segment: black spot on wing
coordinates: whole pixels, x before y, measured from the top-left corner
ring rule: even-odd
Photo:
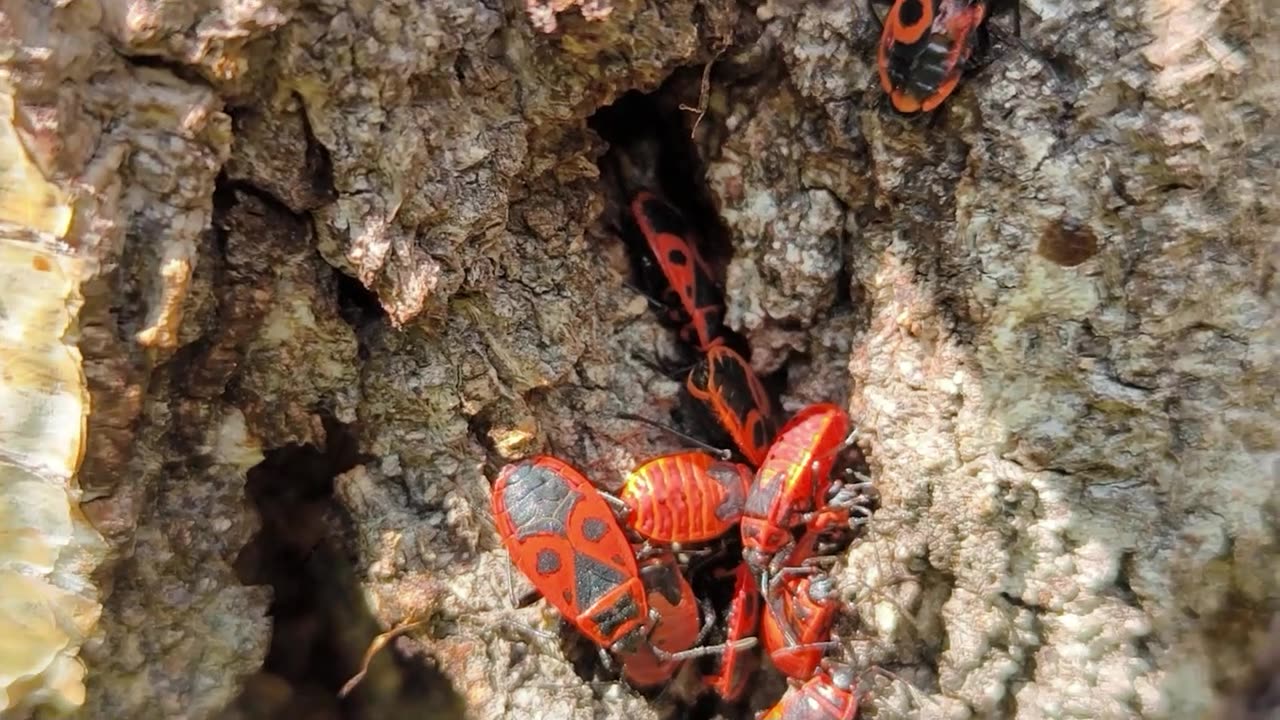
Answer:
[[[608,523],[602,519],[597,517],[588,517],[583,520],[581,530],[583,535],[588,541],[597,542],[604,537],[609,529]]]
[[[537,553],[536,560],[536,570],[539,574],[544,576],[553,574],[559,571],[562,566],[562,560],[560,554],[554,550],[549,548],[543,548]]]
[[[923,5],[921,0],[901,0],[898,13],[898,19],[901,24],[909,27],[914,25],[919,22],[923,16],[924,10]]]
[[[683,267],[688,264],[688,256],[681,249],[673,248],[667,252],[667,259],[671,264]]]
[[[624,578],[622,573],[581,552],[574,551],[574,569],[575,591],[578,607],[584,609],[589,608],[605,595],[623,582]]]

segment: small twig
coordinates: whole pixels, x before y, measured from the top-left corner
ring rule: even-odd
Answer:
[[[705,115],[709,104],[710,94],[710,76],[712,68],[715,62],[726,49],[722,48],[715,53],[710,61],[706,63],[701,77],[699,99],[697,107],[682,104],[678,105],[680,110],[698,114],[691,129],[691,137],[695,137],[698,126]]]
[[[373,657],[396,637],[415,627],[423,624],[427,621],[423,619],[405,623],[378,635],[372,640],[363,657],[360,670],[344,684],[337,694],[338,698],[345,698],[365,677]]]

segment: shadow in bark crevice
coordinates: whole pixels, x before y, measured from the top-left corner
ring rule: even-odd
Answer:
[[[353,530],[346,514],[332,497],[334,477],[369,459],[359,452],[356,434],[347,426],[327,418],[325,448],[297,444],[268,451],[264,460],[248,472],[247,495],[261,514],[262,528],[237,558],[236,568],[243,584],[267,584],[273,588],[271,645],[260,673],[248,679],[234,709],[244,718],[329,718],[351,720],[397,717],[452,718],[462,716],[462,701],[445,675],[429,659],[409,657],[394,641],[373,656],[365,676],[346,697],[339,698],[340,689],[361,670],[365,654],[382,630],[369,608],[344,536]]]

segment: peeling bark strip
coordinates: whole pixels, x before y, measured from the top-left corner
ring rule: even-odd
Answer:
[[[89,400],[80,354],[74,345],[76,318],[81,306],[80,284],[91,274],[89,264],[64,244],[73,213],[63,188],[49,182],[32,158],[15,122],[17,110],[10,95],[0,93],[0,636],[4,649],[0,656],[0,715],[17,717],[43,705],[65,713],[85,702],[84,666],[77,656],[100,616],[99,592],[90,576],[106,553],[105,543],[79,509],[81,494],[75,478],[83,455]]]

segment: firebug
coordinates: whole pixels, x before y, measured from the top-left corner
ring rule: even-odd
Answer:
[[[701,451],[683,451],[650,459],[637,466],[625,479],[619,496],[628,509],[626,524],[644,538],[666,544],[703,542],[720,536],[733,529],[741,519],[752,474],[746,466],[721,460]]]
[[[787,676],[802,680],[809,678],[818,666],[832,638],[832,630],[841,607],[832,579],[827,574],[817,573],[810,575],[790,575],[782,581],[781,588],[783,613],[779,616],[772,613],[765,613],[762,623],[762,638],[766,651],[777,668]]]
[[[663,669],[646,667],[646,652],[659,664],[725,651],[726,645],[705,646],[672,652],[663,647],[683,643],[687,636],[698,642],[696,603],[694,607],[693,632],[688,632],[690,603],[697,602],[683,577],[654,575],[652,568],[667,572],[669,564],[644,561],[644,575],[626,535],[605,499],[577,469],[551,456],[538,456],[503,468],[491,492],[495,525],[514,563],[553,606],[586,637],[601,648],[631,659],[631,674],[644,682]],[[756,637],[740,640],[733,648],[754,647]],[[651,607],[649,599],[657,594],[664,600],[657,608]],[[657,634],[665,619],[667,627]]]
[[[987,45],[986,21],[991,13],[1009,4],[1017,11],[1015,0],[895,0],[884,20],[877,57],[880,82],[895,109],[902,113],[928,112],[940,105],[954,90],[976,50]],[[876,13],[868,0],[874,17]]]
[[[753,573],[743,564],[739,564],[734,572],[735,578],[733,593],[725,619],[726,642],[731,643],[753,635],[760,623],[761,603],[760,592]],[[754,650],[743,650],[729,647],[717,658],[713,669],[706,679],[707,684],[716,694],[727,702],[736,702],[742,698],[748,682],[759,664]]]
[[[793,529],[809,521],[814,510],[825,501],[832,484],[830,473],[849,429],[849,419],[846,412],[832,404],[820,403],[805,407],[782,428],[759,468],[748,495],[741,526],[744,558],[753,571],[762,575],[762,591],[772,591],[766,576],[778,572],[794,545]]]
[[[762,462],[776,431],[773,415],[773,404],[768,393],[748,362],[737,352],[726,345],[720,345],[708,349],[705,355],[691,370],[686,380],[685,389],[694,416],[704,426],[712,430],[711,442],[722,444],[726,439],[737,447],[752,466],[758,466]]]
[[[632,238],[629,244],[638,256],[642,291],[659,300],[668,310],[668,321],[680,328],[681,340],[704,351],[722,341],[724,302],[710,267],[698,251],[696,238],[692,227],[678,209],[654,193],[642,189],[633,195],[629,205],[630,215],[624,225]]]
[[[512,560],[549,602],[595,644],[617,650],[633,649],[644,642],[649,616],[648,594],[643,585],[631,545],[607,502],[578,470],[553,456],[538,456],[503,468],[491,492],[495,525]]]
[[[687,651],[700,641],[705,631],[700,627],[701,613],[699,602],[679,566],[673,552],[661,551],[640,561],[640,574],[655,621],[647,643],[621,656],[623,677],[634,687],[643,688],[659,685],[669,680],[678,668],[680,659],[659,659],[652,648],[672,654]]]
[[[854,673],[847,665],[834,665],[829,671],[825,669],[819,672],[802,684],[794,679],[789,681],[790,687],[779,702],[760,716],[759,720],[853,720],[857,715],[859,700],[855,691]]]

